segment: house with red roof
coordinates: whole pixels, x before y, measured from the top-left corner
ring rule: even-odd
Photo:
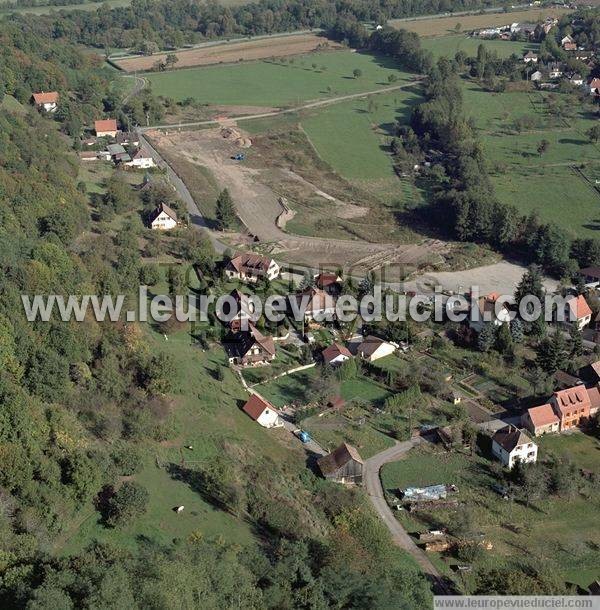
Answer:
[[[332,366],[336,366],[341,364],[351,358],[351,352],[344,346],[337,343],[333,343],[333,344],[325,348],[322,353],[323,359],[325,363]]]
[[[284,424],[277,410],[273,405],[257,394],[252,394],[243,407],[244,412],[260,425],[266,428],[282,427]]]
[[[315,287],[308,287],[301,292],[289,296],[290,306],[292,313],[297,320],[301,320],[303,315],[305,322],[315,321],[319,322],[328,321],[335,319],[336,313],[336,305],[335,298],[323,290]]]
[[[592,311],[585,298],[583,295],[572,295],[565,300],[564,323],[570,326],[575,326],[580,330],[591,323]]]
[[[479,334],[486,324],[493,324],[494,327],[498,327],[504,324],[510,324],[511,318],[511,313],[506,303],[499,301],[501,295],[495,291],[487,295],[479,297],[476,302],[471,304],[469,319],[469,326]]]
[[[271,281],[278,277],[280,272],[280,267],[273,259],[254,253],[242,253],[229,260],[225,267],[225,274],[230,279],[236,279],[248,283],[255,283],[263,278]]]
[[[117,123],[115,119],[107,119],[103,120],[95,120],[94,125],[95,132],[97,137],[108,137],[115,138],[120,131],[117,126]]]
[[[59,96],[58,92],[43,92],[33,93],[32,97],[34,104],[37,108],[51,113],[56,112],[58,105]]]
[[[563,431],[572,429],[579,426],[587,420],[590,416],[591,402],[589,392],[582,384],[574,387],[555,392],[550,399],[550,403],[555,413],[560,421],[560,430]]]
[[[590,79],[588,83],[589,91],[590,95],[599,95],[600,93],[600,78],[595,77],[595,78]]]
[[[522,416],[522,425],[535,436],[539,436],[544,434],[560,432],[560,421],[550,404],[545,404],[528,409]]]

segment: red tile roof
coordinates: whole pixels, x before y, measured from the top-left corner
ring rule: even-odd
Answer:
[[[578,386],[555,392],[554,396],[556,400],[556,404],[561,413],[566,411],[569,412],[574,408],[589,408],[590,404],[590,398],[588,392],[584,386]]]
[[[118,131],[116,119],[107,119],[105,120],[98,120],[94,122],[94,125],[96,133],[101,132],[109,132]]]
[[[588,387],[587,391],[590,403],[590,410],[595,411],[600,410],[600,389],[596,386],[593,387],[589,388]]]
[[[58,92],[41,92],[39,93],[33,93],[33,96],[35,104],[40,105],[46,104],[57,103],[59,96]]]
[[[579,320],[587,316],[592,316],[592,311],[582,294],[578,296],[571,298],[567,302],[571,315],[571,319],[575,320]]]
[[[260,416],[266,409],[270,409],[277,413],[277,410],[267,401],[261,397],[256,394],[252,394],[248,400],[243,407],[243,411],[251,417],[252,419],[257,420]]]
[[[543,427],[551,424],[555,424],[559,423],[559,419],[554,412],[550,404],[545,404],[543,405],[531,408],[528,411],[529,416],[534,427],[535,428]]]
[[[258,254],[250,253],[242,253],[231,259],[229,264],[239,273],[249,271],[258,271],[267,272],[272,261],[272,259]]]

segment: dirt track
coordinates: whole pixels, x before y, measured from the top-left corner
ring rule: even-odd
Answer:
[[[284,36],[210,46],[176,52],[178,61],[175,67],[179,68],[265,59],[272,57],[280,57],[307,53],[325,45],[329,48],[337,48],[341,45],[314,34],[303,34],[295,36]],[[165,60],[167,53],[160,53],[149,56],[134,57],[115,61],[118,66],[127,72],[151,70],[156,63]]]
[[[236,204],[238,215],[251,234],[257,236],[260,242],[270,244],[271,253],[279,258],[315,267],[321,265],[329,267],[344,265],[354,265],[363,270],[375,268],[384,263],[402,263],[408,265],[416,265],[431,256],[431,243],[401,245],[290,235],[277,226],[276,220],[283,210],[277,195],[261,179],[261,172],[269,171],[272,180],[273,172],[281,171],[274,168],[255,169],[230,159],[237,150],[235,145],[222,137],[219,129],[204,129],[199,131],[171,133],[156,131],[145,132],[158,149],[164,151],[169,155],[178,154],[191,163],[208,168],[221,188],[228,188]],[[332,217],[347,214],[346,206],[332,202]],[[281,179],[289,178],[282,170]]]

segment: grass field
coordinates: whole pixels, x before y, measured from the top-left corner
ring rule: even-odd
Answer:
[[[515,53],[520,56],[529,50],[536,50],[540,45],[524,42],[519,42],[495,40],[482,40],[462,35],[452,35],[423,39],[422,44],[423,48],[430,50],[436,58],[442,56],[453,58],[458,51],[464,51],[469,57],[476,56],[479,45],[482,44],[489,50],[497,53],[499,57],[508,57]]]
[[[536,210],[543,220],[556,222],[575,236],[597,236],[600,228],[600,194],[595,187],[595,180],[600,178],[600,146],[589,141],[585,133],[597,121],[579,101],[570,107],[570,116],[552,116],[548,103],[552,98],[561,100],[565,94],[532,91],[493,93],[486,92],[473,82],[465,82],[464,95],[466,112],[473,117],[491,166],[491,177],[500,200],[516,205],[524,214]],[[528,116],[533,122],[531,128],[518,132],[514,120]],[[547,151],[541,155],[536,151],[542,139],[550,143]]]
[[[26,112],[25,107],[16,99],[10,95],[5,95],[0,105],[4,110],[17,113],[22,113]]]
[[[464,32],[489,27],[499,27],[522,21],[537,21],[549,16],[559,16],[569,12],[569,9],[557,8],[538,8],[526,10],[521,10],[496,13],[488,13],[472,15],[462,15],[434,18],[426,18],[411,20],[391,20],[389,24],[399,29],[404,29],[416,32],[423,37],[436,37],[455,32],[457,24],[460,24],[460,30]]]
[[[598,575],[600,534],[596,525],[596,516],[600,506],[597,493],[590,497],[579,495],[570,500],[558,498],[544,499],[529,507],[520,502],[503,502],[490,488],[495,479],[486,458],[457,453],[435,452],[427,447],[414,451],[404,460],[384,466],[382,476],[384,489],[391,492],[413,485],[417,486],[441,483],[455,483],[459,489],[458,500],[473,511],[477,529],[495,546],[478,565],[497,566],[519,554],[521,560],[542,561],[555,567],[565,581],[573,582],[586,587]],[[597,440],[578,434],[571,437],[554,437],[542,440],[540,444],[540,458],[546,450],[573,459],[577,464],[579,458],[572,457],[574,453],[586,464],[597,472],[600,467],[600,446]],[[447,509],[428,513],[418,513],[422,518],[399,512],[401,520],[409,532],[421,532],[433,527],[448,525],[451,529],[455,513]],[[446,573],[451,573],[451,566],[461,562],[451,558],[445,558],[430,552],[428,556]]]
[[[201,103],[227,105],[251,105],[271,107],[275,106],[298,105],[304,101],[377,89],[389,85],[388,76],[393,75],[401,82],[409,79],[409,75],[396,69],[392,59],[347,51],[329,51],[295,57],[293,63],[278,63],[271,61],[263,61],[241,64],[186,69],[146,75],[154,93],[179,100],[191,97]],[[353,77],[353,69],[360,69],[363,75],[357,79]]]

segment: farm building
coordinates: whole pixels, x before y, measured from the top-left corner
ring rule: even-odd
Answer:
[[[587,267],[580,270],[579,274],[583,277],[585,284],[589,287],[595,287],[600,285],[600,267]],[[597,86],[600,86],[600,79],[596,79],[599,81]]]
[[[52,113],[56,112],[58,106],[58,102],[59,96],[58,92],[40,92],[38,93],[33,93],[32,97],[34,104],[37,108],[42,110],[46,112]]]
[[[517,461],[525,463],[535,463],[537,460],[537,445],[523,432],[514,426],[508,425],[495,433],[492,437],[492,454],[505,466],[511,469]]]
[[[337,343],[333,343],[333,344],[324,349],[322,353],[323,359],[325,363],[334,366],[341,364],[351,358],[351,354],[349,350],[344,346]]]
[[[258,395],[253,393],[243,407],[243,411],[247,414],[254,420],[262,426],[266,428],[283,427],[283,422],[277,410],[267,401]]]
[[[522,425],[530,431],[535,436],[539,436],[543,434],[558,432],[560,425],[560,421],[550,404],[546,404],[528,409],[523,415],[522,420]]]
[[[177,219],[177,214],[167,205],[161,202],[151,214],[149,218],[149,225],[154,230],[171,230],[177,227],[178,222]]]
[[[278,277],[280,272],[280,267],[273,259],[254,253],[243,253],[234,257],[226,264],[225,271],[226,276],[230,279],[236,279],[245,282],[254,283],[262,279],[266,279],[271,281]]]
[[[392,343],[383,340],[375,336],[369,335],[364,340],[358,347],[357,352],[359,357],[369,362],[372,362],[389,355],[393,354],[397,347]]]
[[[108,137],[115,138],[119,130],[115,119],[108,119],[104,120],[98,120],[94,122],[94,126],[95,132],[97,137]]]
[[[338,482],[348,484],[358,484],[362,483],[363,466],[363,461],[358,452],[353,446],[344,443],[331,453],[326,456],[320,458],[317,463],[324,478]]]

